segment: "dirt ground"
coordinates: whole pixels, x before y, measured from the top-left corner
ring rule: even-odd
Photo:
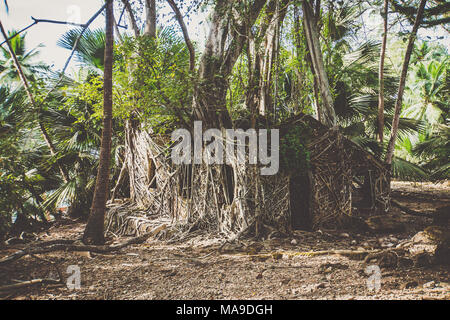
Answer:
[[[129,246],[117,252],[106,254],[63,252],[54,252],[32,257],[28,256],[0,267],[0,286],[40,278],[57,278],[56,266],[61,270],[65,281],[72,273],[66,273],[68,266],[74,265],[80,267],[81,285],[79,289],[69,290],[66,285],[44,285],[38,284],[18,290],[0,292],[0,299],[440,299],[450,300],[450,271],[448,266],[433,265],[424,267],[410,266],[390,268],[381,268],[381,290],[371,292],[366,285],[370,276],[365,273],[366,263],[336,254],[313,255],[309,253],[324,250],[357,250],[361,248],[367,250],[394,247],[430,224],[431,219],[404,215],[394,208],[392,214],[400,216],[405,222],[406,229],[399,233],[380,234],[322,230],[314,232],[296,231],[290,238],[268,240],[257,242],[244,242],[241,246],[230,244],[221,247],[222,242],[218,239],[196,238],[182,243],[168,244],[161,241],[149,240],[143,244]],[[450,204],[450,187],[446,184],[412,183],[394,182],[394,198],[409,208],[419,211],[430,211],[437,207]],[[55,239],[75,239],[81,236],[84,224],[76,222],[54,226],[39,236],[39,240],[45,241]],[[0,250],[0,258],[11,254],[25,245],[11,245]],[[114,239],[118,243],[124,239]]]

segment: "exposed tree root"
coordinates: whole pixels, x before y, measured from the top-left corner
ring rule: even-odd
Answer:
[[[44,247],[57,244],[72,244],[77,240],[69,239],[54,239],[56,240],[52,240],[40,242],[35,242],[28,244],[25,250],[33,247]]]
[[[58,243],[54,244],[50,243],[45,243],[44,246],[40,246],[29,248],[15,252],[15,253],[0,260],[0,266],[5,264],[19,259],[27,255],[32,255],[45,253],[57,251],[88,251],[96,253],[107,253],[119,250],[129,245],[142,243],[155,234],[159,230],[153,231],[137,237],[132,238],[119,244],[108,246],[105,245],[101,246],[79,244],[75,244],[75,240],[70,243]]]
[[[411,215],[423,217],[432,218],[433,216],[432,214],[424,212],[419,212],[406,207],[400,204],[400,203],[393,199],[391,199],[391,204],[395,206],[401,210],[405,213]]]
[[[365,257],[371,254],[375,254],[380,252],[380,250],[369,250],[371,251],[363,250],[324,250],[320,251],[295,252],[289,251],[281,251],[265,253],[255,254],[250,254],[250,252],[244,253],[238,253],[234,255],[242,255],[250,257],[259,258],[272,258],[276,259],[281,258],[282,255],[285,255],[289,257],[300,256],[305,256],[310,257],[328,255],[339,255],[347,257],[353,260],[364,260]]]
[[[37,284],[51,284],[56,285],[61,284],[63,283],[59,280],[51,279],[33,279],[33,280],[21,282],[14,284],[2,286],[0,288],[0,292],[14,290],[30,286]]]

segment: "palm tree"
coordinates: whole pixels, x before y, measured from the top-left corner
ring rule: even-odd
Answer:
[[[336,113],[344,134],[357,144],[381,158],[383,154],[383,145],[376,139],[379,133],[378,90],[379,83],[378,75],[380,45],[369,41],[358,48],[343,55],[344,65],[338,69],[335,88],[336,97],[335,104]],[[395,92],[398,79],[392,75],[391,66],[384,66],[384,116],[386,123],[383,129],[385,133],[390,130],[393,117]],[[394,176],[398,178],[419,180],[427,177],[426,172],[417,165],[399,157],[395,157],[392,164]],[[417,132],[421,133],[425,132],[425,123],[419,120],[403,117],[399,118],[398,132],[403,140],[407,140],[408,136]]]
[[[417,116],[418,118],[426,120],[428,124],[426,132],[418,136],[418,142],[412,148],[411,153],[424,161],[423,167],[431,172],[431,178],[437,180],[444,179],[448,179],[450,175],[450,165],[448,161],[450,157],[450,132],[449,121],[450,111],[448,99],[450,84],[450,78],[448,72],[448,59],[444,58],[441,62],[432,61],[427,65],[420,63],[417,69],[416,74],[417,82],[412,86],[411,91],[420,93],[420,98],[419,103],[413,105],[405,111]]]
[[[92,31],[88,29],[84,32],[82,37],[78,38],[82,31],[82,29],[72,29],[66,33],[58,40],[57,45],[68,50],[72,50],[77,39],[79,38],[76,49],[76,56],[79,62],[81,62],[83,66],[86,66],[94,71],[103,70],[104,66],[105,52],[105,31],[101,29],[97,29]]]
[[[20,217],[20,223],[27,223],[29,215],[33,213],[38,215],[44,223],[47,219],[42,208],[43,199],[41,195],[60,181],[48,165],[45,146],[39,138],[39,133],[34,126],[35,120],[27,107],[26,93],[22,90],[11,91],[8,87],[0,86],[0,190],[2,194],[0,202],[0,220],[5,216],[9,217],[13,216]]]
[[[60,96],[55,96],[53,100],[65,103],[63,108],[52,105],[43,113],[42,118],[45,122],[52,124],[52,132],[60,152],[59,161],[65,164],[69,170],[70,176],[70,180],[60,185],[57,189],[53,189],[51,193],[46,199],[44,206],[49,209],[69,206],[68,215],[72,217],[86,217],[92,202],[92,196],[94,191],[95,177],[98,166],[98,157],[97,152],[100,145],[100,134],[96,127],[92,116],[94,112],[90,106],[78,101],[67,101],[67,97]],[[78,120],[83,117],[83,121]]]
[[[23,86],[31,104],[34,109],[40,111],[32,93],[27,79],[24,73],[21,65],[9,40],[6,32],[0,20],[0,30],[6,42],[7,46],[7,50],[12,60],[15,69]],[[42,136],[48,147],[50,151],[50,154],[54,157],[58,154],[52,140],[43,122],[42,121],[38,121],[39,126]],[[65,182],[69,181],[67,173],[65,169],[61,164],[58,163],[56,164],[60,171],[62,177]]]
[[[112,123],[112,80],[113,54],[114,38],[113,29],[114,25],[113,4],[113,0],[106,0],[106,30],[104,76],[104,86],[103,117],[103,126],[99,165],[91,211],[83,236],[83,242],[87,244],[104,244],[104,219],[106,208],[106,204],[109,194],[110,155],[111,151]]]
[[[10,45],[22,69],[24,75],[29,82],[36,80],[38,75],[49,71],[49,67],[43,63],[35,61],[36,56],[39,55],[39,51],[37,50],[40,46],[29,51],[26,50],[26,43],[25,39],[26,33],[15,37],[9,40]],[[14,58],[11,54],[9,50],[2,47],[0,47],[0,82],[7,83],[15,82],[20,83],[22,82],[15,66]],[[14,30],[8,32],[8,37],[13,36],[16,32]]]
[[[398,133],[398,127],[402,105],[403,105],[403,94],[405,89],[406,79],[407,74],[412,52],[414,47],[414,43],[416,39],[418,29],[422,21],[424,11],[427,0],[421,0],[419,6],[411,34],[410,34],[402,68],[395,107],[394,115],[389,143],[388,144],[385,161],[387,165],[391,165],[394,154],[395,145]]]
[[[446,89],[446,76],[449,60],[445,59],[440,62],[433,60],[426,65],[422,62],[419,63],[415,73],[415,83],[411,86],[410,91],[420,95],[419,101],[420,102],[412,105],[404,111],[404,114],[419,120],[426,120],[431,124],[445,121],[445,114],[448,109],[449,102],[444,93]]]
[[[424,167],[431,171],[431,178],[435,180],[444,180],[450,178],[450,164],[448,160],[450,157],[450,127],[448,123],[446,124],[440,124],[433,126],[432,132],[426,136],[424,140],[415,145],[412,151],[415,155],[420,157],[425,160]]]

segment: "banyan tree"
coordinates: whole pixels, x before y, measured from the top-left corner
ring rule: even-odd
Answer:
[[[387,168],[372,155],[345,137],[338,129],[329,85],[320,48],[314,12],[310,1],[302,1],[303,21],[312,72],[318,85],[321,104],[317,106],[318,120],[302,113],[275,124],[270,120],[275,108],[270,93],[274,77],[273,73],[279,41],[279,30],[291,0],[263,0],[245,1],[246,6],[237,6],[234,0],[217,0],[214,5],[209,33],[196,75],[190,123],[201,120],[204,130],[216,127],[219,131],[233,128],[250,129],[278,129],[280,133],[280,171],[273,175],[260,175],[261,165],[239,160],[237,155],[225,164],[175,164],[171,156],[175,143],[169,135],[165,135],[137,120],[128,120],[126,136],[126,168],[129,180],[129,198],[111,201],[106,223],[108,231],[123,234],[139,234],[163,223],[186,232],[200,230],[226,236],[249,234],[257,236],[275,232],[288,233],[294,229],[338,228],[356,215],[354,208],[360,198],[373,212],[386,211],[389,205],[389,177]],[[239,123],[233,120],[227,107],[228,79],[237,60],[243,53],[245,47],[249,66],[248,85],[245,102],[249,117]],[[245,139],[247,152],[250,147]],[[185,129],[192,131],[194,126]],[[362,190],[362,197],[357,193]]]

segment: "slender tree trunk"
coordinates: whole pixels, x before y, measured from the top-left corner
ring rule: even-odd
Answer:
[[[388,26],[388,0],[385,0],[384,3],[384,13],[383,11],[384,25],[382,43],[380,58],[379,69],[379,87],[378,108],[378,139],[381,144],[383,142],[384,124],[384,73],[385,57],[387,40]]]
[[[122,0],[123,5],[124,4],[128,17],[130,23],[135,37],[137,38],[140,34],[138,26],[131,6],[128,0]]]
[[[135,109],[131,113],[131,118],[125,121],[125,155],[126,169],[128,172],[130,196],[131,201],[136,201],[136,194],[135,189],[137,176],[135,176],[136,166],[135,155],[136,149],[135,140],[136,134],[140,129],[140,123],[136,115]],[[156,38],[156,4],[154,0],[146,0],[145,2],[146,24],[143,36],[152,38]],[[137,66],[132,63],[128,63],[128,72],[130,75],[130,81],[134,81],[131,77]],[[126,6],[130,19],[135,21],[134,14],[131,5]],[[140,55],[144,49],[140,47],[131,55],[136,57]],[[138,29],[134,34],[136,39],[140,36]],[[134,99],[139,100],[139,95],[135,95]],[[126,173],[121,170],[121,175]],[[112,190],[115,191],[117,186]],[[113,192],[113,196],[115,196],[115,192]],[[128,0],[121,0],[124,1],[128,2]]]
[[[156,4],[155,0],[145,0],[146,23],[144,31],[144,35],[154,38],[156,37]]]
[[[326,72],[321,51],[317,24],[311,3],[305,0],[302,3],[304,28],[310,54],[314,71],[317,76],[318,84],[322,100],[322,104],[321,108],[323,117],[323,123],[331,128],[336,125],[336,117],[334,109],[334,104],[327,75]]]
[[[26,92],[31,104],[32,104],[33,108],[37,109],[37,106],[33,94],[32,94],[27,80],[23,72],[19,62],[15,53],[8,39],[8,37],[1,22],[0,23],[0,29],[3,36],[7,45],[8,50],[10,54],[13,59],[14,65],[18,73]],[[40,130],[45,141],[49,149],[52,156],[55,156],[57,153],[56,149],[42,121],[38,120]],[[68,175],[62,166],[57,162],[57,165],[64,182],[67,183],[69,179]]]
[[[106,33],[105,54],[104,81],[103,126],[101,146],[99,164],[93,200],[90,214],[83,237],[84,244],[104,244],[104,219],[106,208],[106,203],[109,193],[109,183],[111,148],[112,124],[112,74],[113,56],[114,34],[113,0],[106,0],[107,4],[106,11]]]
[[[116,37],[118,40],[119,44],[123,44],[123,38],[120,32],[119,27],[117,23],[116,19],[114,19],[114,28],[116,36]]]
[[[183,17],[179,9],[174,0],[167,0],[168,3],[171,7],[174,13],[178,23],[182,31],[184,39],[190,54],[190,72],[194,71],[195,67],[195,52],[194,47],[189,37],[189,36],[186,25],[183,19]]]
[[[256,113],[263,115],[269,113],[273,110],[272,105],[273,74],[274,64],[276,60],[277,45],[279,38],[279,32],[280,27],[283,22],[287,12],[287,8],[290,2],[289,0],[270,0],[265,7],[262,20],[258,28],[258,32],[255,36],[251,28],[247,28],[246,32],[247,36],[246,42],[248,46],[247,54],[249,61],[249,73],[248,88],[246,96],[246,105],[252,113],[252,122],[254,122]]]
[[[414,25],[409,38],[403,64],[402,69],[395,108],[391,131],[390,139],[389,141],[385,160],[386,164],[391,165],[398,133],[398,128],[403,99],[403,95],[405,87],[406,79],[408,68],[418,29],[422,21],[424,10],[427,0],[421,0],[417,13]]]
[[[310,69],[313,76],[313,84],[314,100],[315,104],[314,106],[315,112],[317,116],[317,121],[322,122],[321,111],[319,107],[319,93],[317,81],[317,77],[315,73],[310,54],[310,51],[308,47],[308,43],[306,41],[306,47],[307,51],[305,56]],[[302,46],[300,35],[301,30],[300,28],[301,24],[299,10],[297,4],[294,7],[294,18],[296,38],[297,58],[299,61],[304,58],[301,56],[302,50],[301,46]],[[298,75],[299,82],[301,81],[300,78],[301,77],[300,72],[297,71]],[[301,90],[299,87],[299,93]],[[302,103],[305,104],[305,102]]]
[[[261,28],[264,30],[263,51],[258,54],[260,61],[261,71],[259,87],[260,90],[259,95],[259,113],[263,115],[274,111],[274,108],[272,98],[272,90],[274,82],[274,76],[277,77],[273,73],[277,55],[279,36],[279,31],[283,22],[287,12],[288,0],[275,1],[275,7],[270,10],[270,3],[266,12],[268,16],[267,26]]]

